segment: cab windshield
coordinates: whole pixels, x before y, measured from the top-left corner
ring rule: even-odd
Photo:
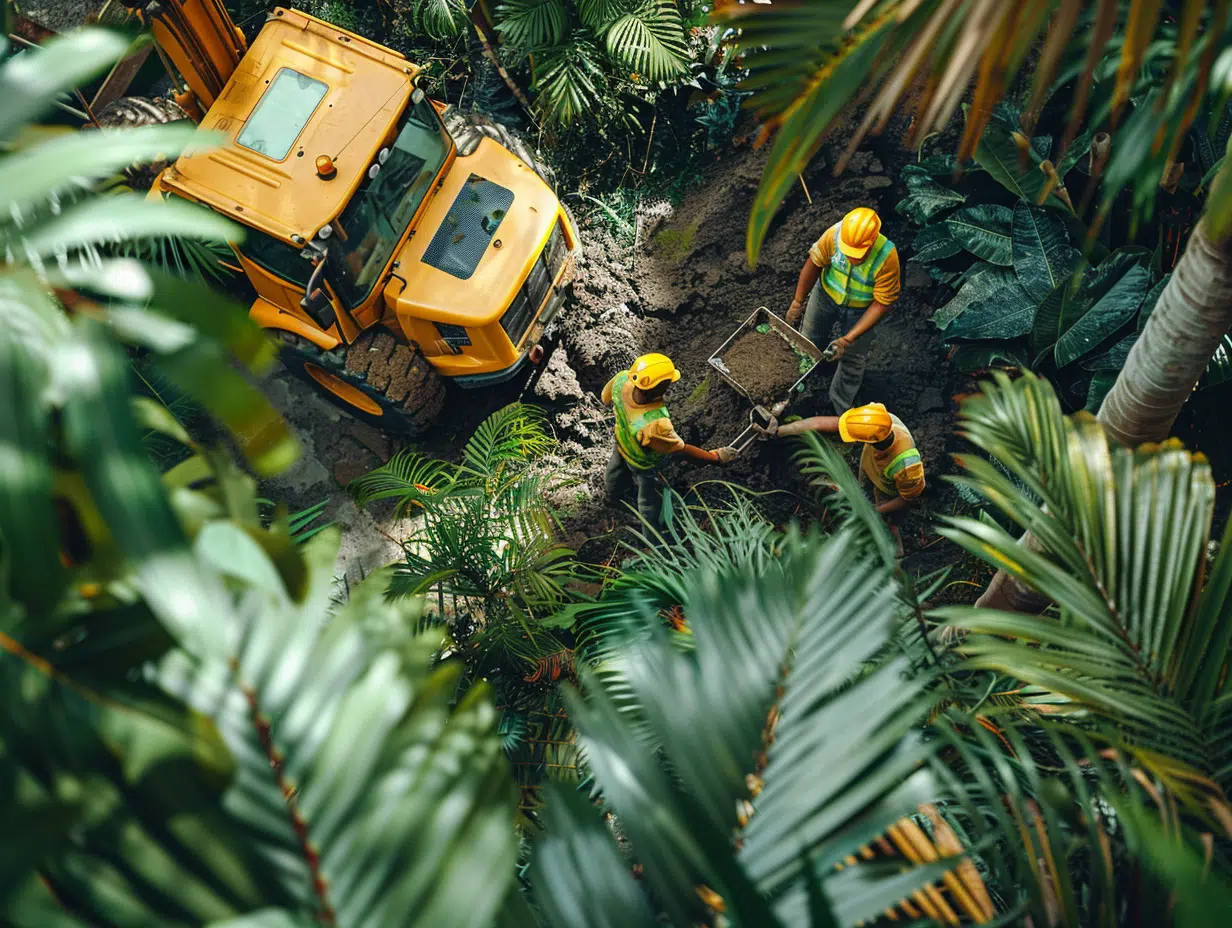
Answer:
[[[364,183],[338,218],[330,244],[328,265],[337,293],[348,307],[356,306],[364,301],[378,282],[396,247],[430,188],[448,153],[451,141],[431,104],[424,99],[411,107],[406,121],[377,177]]]

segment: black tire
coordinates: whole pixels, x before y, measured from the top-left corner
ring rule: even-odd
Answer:
[[[437,422],[444,408],[445,381],[416,347],[402,343],[386,330],[379,327],[361,334],[353,344],[324,351],[300,336],[282,330],[275,333],[281,343],[281,359],[289,371],[315,388],[325,397],[355,418],[387,433],[409,438],[421,436]],[[362,394],[367,409],[349,401],[322,382],[322,370],[326,379],[334,378]]]
[[[170,123],[188,119],[187,115],[179,105],[169,98],[121,97],[99,110],[95,117],[102,130],[132,128]],[[169,163],[168,158],[159,158],[152,162],[135,162],[123,170],[130,186],[136,190],[147,190],[152,186],[154,179]]]
[[[526,141],[514,130],[483,115],[462,111],[451,105],[441,118],[455,139],[460,154],[464,156],[471,154],[484,136],[493,139],[531,167],[552,189],[556,190],[556,178],[553,170],[539,159]]]

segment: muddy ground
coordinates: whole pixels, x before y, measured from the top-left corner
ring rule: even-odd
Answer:
[[[561,466],[582,482],[561,507],[570,542],[592,558],[606,559],[632,514],[607,510],[602,503],[602,471],[611,446],[611,427],[598,398],[604,383],[644,351],[662,351],[673,358],[683,375],[668,397],[673,420],[684,440],[709,449],[730,443],[747,424],[748,403],[710,371],[707,359],[759,305],[784,314],[811,243],[857,204],[876,207],[905,261],[910,253],[910,235],[893,208],[903,193],[895,177],[907,154],[888,141],[873,140],[838,180],[830,176],[831,152],[822,149],[776,217],[754,270],[745,261],[745,223],[764,165],[765,153],[745,148],[725,155],[709,169],[699,186],[674,209],[664,202],[644,206],[633,228],[622,228],[604,213],[579,214],[585,246],[573,303],[562,316],[563,342],[531,399],[550,408],[561,445]],[[905,262],[903,295],[878,328],[859,402],[881,401],[909,425],[921,449],[931,487],[926,509],[909,514],[902,527],[908,568],[920,574],[956,557],[957,552],[930,531],[928,515],[955,510],[957,498],[938,478],[948,469],[947,449],[958,386],[929,318],[936,295],[927,274]],[[347,529],[341,569],[352,579],[398,556],[395,540],[404,529],[356,511],[342,488],[349,480],[384,461],[396,447],[390,440],[341,414],[283,371],[266,384],[269,394],[299,434],[307,453],[302,461],[268,489],[297,508],[330,497],[332,517]],[[756,442],[744,457],[724,467],[681,460],[668,469],[670,485],[683,492],[722,493],[718,481],[732,481],[759,492],[764,510],[778,523],[816,516],[811,492],[791,462],[792,442]],[[439,456],[453,457],[482,416],[519,396],[521,384],[481,393],[453,391],[440,427],[423,446]],[[822,364],[788,414],[828,414],[827,392],[831,366]]]

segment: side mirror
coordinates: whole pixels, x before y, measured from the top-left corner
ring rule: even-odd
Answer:
[[[326,261],[328,257],[328,250],[317,262],[305,289],[305,294],[300,303],[301,308],[323,329],[327,329],[336,323],[336,314],[332,302],[321,283],[324,275]]]
[[[321,329],[326,330],[336,323],[336,313],[332,301],[323,287],[318,287],[307,292],[299,304]]]

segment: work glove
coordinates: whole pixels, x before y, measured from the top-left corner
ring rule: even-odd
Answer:
[[[829,361],[836,361],[841,359],[844,355],[846,351],[852,344],[852,340],[845,336],[842,336],[832,341],[823,353],[823,359]]]
[[[794,328],[798,328],[798,324],[802,316],[804,309],[804,305],[801,301],[793,299],[785,317],[785,321]]]
[[[763,426],[756,422],[751,423],[752,427],[762,440],[777,438],[779,425],[777,418],[771,417],[767,425]]]
[[[740,452],[736,449],[730,446],[725,446],[714,450],[719,463],[726,464],[740,456]]]

